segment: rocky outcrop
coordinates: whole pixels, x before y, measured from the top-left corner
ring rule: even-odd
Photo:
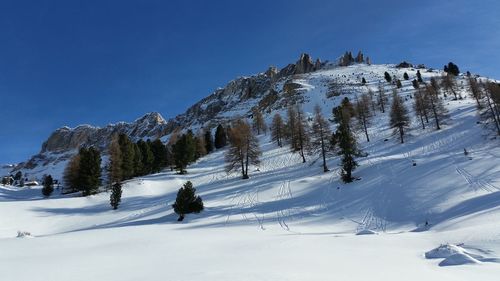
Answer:
[[[315,70],[315,65],[314,65],[311,57],[310,56],[310,55],[303,53],[305,54],[301,54],[300,59],[296,62],[295,67],[296,65],[294,74],[303,74],[311,72]]]

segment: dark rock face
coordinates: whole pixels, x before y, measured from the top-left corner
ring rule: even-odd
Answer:
[[[311,72],[315,70],[315,66],[312,61],[312,58],[307,54],[302,54],[299,59],[296,63],[295,72],[294,74],[302,74]]]
[[[410,68],[414,66],[411,63],[404,61],[395,66],[398,68]]]

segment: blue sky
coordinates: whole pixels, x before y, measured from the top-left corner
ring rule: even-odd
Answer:
[[[158,111],[166,118],[182,113],[187,107],[238,76],[262,72],[270,65],[281,67],[296,61],[300,53],[305,52],[322,59],[334,59],[347,50],[361,50],[372,58],[373,63],[395,63],[405,60],[440,68],[449,61],[455,62],[461,69],[500,79],[500,3],[496,1],[272,1],[42,1],[3,0],[0,6],[0,163],[19,162],[38,152],[42,143],[56,128],[66,125],[91,124],[101,126],[119,121],[132,121],[147,112]]]

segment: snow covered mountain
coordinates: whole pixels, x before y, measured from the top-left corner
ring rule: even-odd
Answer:
[[[280,148],[266,135],[258,136],[262,151],[261,164],[250,168],[250,180],[242,180],[238,173],[227,174],[224,168],[224,149],[214,152],[188,167],[187,176],[169,171],[125,181],[121,207],[114,211],[109,208],[109,192],[87,197],[73,197],[57,194],[47,200],[41,196],[40,187],[28,188],[0,187],[0,271],[6,280],[39,280],[40,272],[46,272],[45,280],[291,280],[497,280],[500,272],[500,145],[484,127],[477,114],[475,102],[467,91],[466,76],[457,76],[457,91],[464,99],[454,100],[452,96],[443,97],[449,117],[438,131],[431,124],[423,130],[412,108],[414,93],[412,82],[419,69],[424,81],[443,75],[441,71],[413,67],[399,68],[394,65],[355,64],[343,67],[300,59],[299,63],[251,77],[237,79],[193,106],[186,113],[166,122],[157,116],[118,126],[135,138],[166,137],[177,124],[196,129],[226,122],[237,115],[246,116],[255,105],[264,113],[268,122],[275,112],[283,113],[289,103],[299,101],[307,114],[318,104],[326,115],[346,97],[377,89],[382,81],[388,92],[395,88],[384,81],[385,71],[401,80],[402,86],[397,92],[410,112],[412,122],[404,144],[400,144],[389,125],[389,114],[378,111],[369,129],[370,143],[359,133],[359,146],[368,156],[358,158],[359,166],[354,173],[359,180],[345,185],[340,179],[339,156],[330,156],[327,160],[331,171],[324,174],[318,155],[308,155],[306,164],[286,147]],[[81,137],[80,130],[106,136],[117,128],[110,126],[100,129],[87,126],[80,129],[62,129],[60,141],[56,136],[45,144],[41,154],[60,158],[71,154],[82,139],[104,147],[105,139]],[[187,180],[191,181],[203,199],[206,208],[200,215],[189,215],[183,223],[178,223],[171,207],[180,186]],[[31,173],[60,172],[65,160],[51,161],[33,168]],[[81,267],[82,261],[92,261],[92,271]],[[58,271],[46,271],[57,262]],[[405,72],[410,76],[409,80],[402,79]]]

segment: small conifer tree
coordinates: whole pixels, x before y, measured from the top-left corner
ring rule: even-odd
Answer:
[[[190,181],[187,181],[178,191],[175,203],[171,206],[174,208],[174,212],[179,215],[178,221],[183,221],[186,214],[193,213],[200,213],[204,208],[202,198],[196,195],[196,190]]]

